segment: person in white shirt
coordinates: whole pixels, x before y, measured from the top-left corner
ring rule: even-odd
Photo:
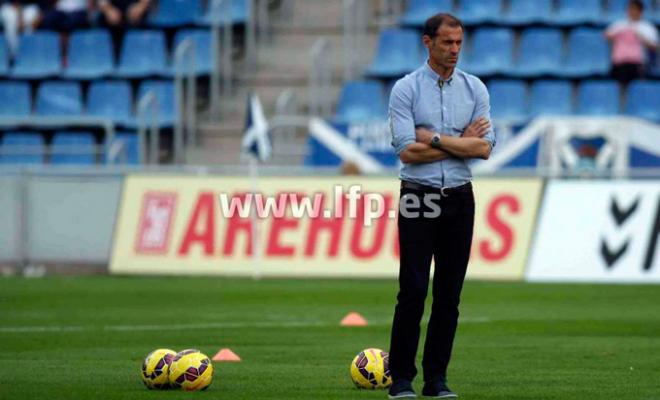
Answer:
[[[648,60],[647,51],[655,52],[658,46],[658,32],[654,25],[642,19],[644,8],[643,2],[639,0],[631,0],[628,5],[628,19],[615,22],[606,29],[605,36],[612,44],[612,65],[611,74],[612,78],[626,85],[631,81],[643,77]]]

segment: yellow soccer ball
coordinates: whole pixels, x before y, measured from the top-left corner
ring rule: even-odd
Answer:
[[[379,349],[369,348],[359,353],[354,359],[351,364],[350,370],[352,381],[358,388],[367,389],[385,389],[392,385],[392,380],[389,367],[389,354]]]
[[[157,349],[147,355],[142,365],[141,378],[145,385],[150,389],[165,389],[169,387],[169,380],[168,376],[169,372],[169,367],[177,353],[173,350],[167,349]]]
[[[169,370],[169,380],[171,387],[180,388],[187,391],[196,391],[206,389],[212,382],[214,369],[210,359],[198,350],[194,349],[188,349],[180,352],[175,356]]]

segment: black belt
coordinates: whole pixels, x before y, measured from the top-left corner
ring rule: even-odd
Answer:
[[[463,185],[455,187],[448,187],[438,188],[426,185],[416,183],[408,181],[402,180],[401,183],[401,188],[406,189],[419,191],[427,193],[436,193],[440,194],[445,197],[446,197],[461,193],[467,193],[472,191],[472,186],[471,181]]]

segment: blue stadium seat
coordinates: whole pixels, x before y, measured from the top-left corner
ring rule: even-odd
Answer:
[[[139,141],[135,131],[117,131],[115,135],[114,143],[121,143],[122,149],[118,157],[115,161],[121,164],[137,165],[140,164],[139,145]],[[108,160],[106,155],[106,161]]]
[[[155,26],[168,28],[169,27],[179,27],[192,24],[200,18],[203,14],[202,5],[200,0],[159,0],[155,9],[150,19],[150,24]]]
[[[458,16],[465,25],[476,25],[488,22],[495,22],[500,19],[502,11],[502,0],[460,0],[457,12]]]
[[[8,81],[4,82],[0,82],[0,116],[5,117],[28,117],[31,113],[31,96],[29,84],[25,82],[13,81]]]
[[[521,36],[518,61],[513,72],[515,76],[526,77],[533,77],[547,75],[556,75],[561,68],[562,60],[562,35],[560,30],[549,28],[531,28],[524,31]]]
[[[14,66],[12,70],[12,76],[16,78],[33,79],[42,79],[57,75],[61,72],[61,63],[60,42],[59,35],[53,32],[39,31],[32,34],[22,36],[19,44]]]
[[[502,17],[500,21],[509,25],[519,25],[517,26],[539,23],[551,22],[552,8],[552,0],[511,0],[508,12],[504,15]]]
[[[0,151],[0,164],[43,164],[44,160],[44,141],[42,135],[38,133],[28,132],[7,132],[0,139],[0,149],[5,150],[9,150],[15,152],[14,154],[5,154]]]
[[[232,0],[231,7],[231,14],[230,18],[232,25],[243,25],[247,23],[249,13],[248,12],[248,0]],[[213,2],[209,2],[208,11],[200,18],[198,18],[197,24],[204,26],[210,25],[213,21],[217,21],[221,24],[223,24],[226,18],[220,13],[215,13],[212,7]]]
[[[471,49],[465,64],[465,69],[470,72],[479,76],[496,74],[506,72],[511,68],[513,55],[514,34],[512,30],[507,28],[482,28],[475,31],[471,44]]]
[[[54,81],[46,81],[41,84],[37,91],[36,110],[36,114],[40,116],[74,117],[82,115],[82,95],[80,86],[77,82]]]
[[[568,56],[564,65],[558,73],[562,76],[576,78],[590,76],[602,76],[608,74],[610,67],[610,49],[608,43],[603,39],[602,30],[590,28],[576,28],[570,34],[568,44]]]
[[[405,26],[418,27],[423,26],[426,20],[430,17],[440,12],[451,12],[453,7],[452,0],[409,0],[407,9],[401,19],[401,24]]]
[[[174,85],[172,81],[156,80],[146,80],[141,83],[138,92],[137,103],[148,91],[153,91],[154,94],[157,100],[158,110],[158,122],[161,127],[172,127],[177,119],[175,93]],[[136,127],[138,121],[133,121],[133,123],[128,125],[131,127]]]
[[[520,122],[528,117],[528,112],[529,104],[526,85],[522,80],[491,80],[488,85],[488,89],[490,94],[491,114],[492,118],[498,120],[504,120],[516,122]]]
[[[572,25],[579,25],[603,22],[603,11],[601,5],[601,0],[559,0],[559,8],[554,16],[554,24],[563,25],[567,26]]]
[[[167,59],[167,53],[164,33],[161,31],[137,30],[132,30],[127,33],[123,41],[120,59],[119,67],[117,71],[118,76],[126,78],[142,78],[157,75],[168,74]]]
[[[551,115],[569,115],[573,114],[573,97],[571,83],[566,81],[540,80],[533,83],[531,89],[531,104],[530,111],[532,116]]]
[[[210,31],[207,29],[182,29],[176,33],[174,41],[173,53],[182,42],[187,39],[191,39],[195,45],[195,70],[197,75],[209,75],[212,71],[212,59],[211,55],[212,47],[212,40]],[[174,66],[173,64],[172,69],[172,73],[174,73]]]
[[[87,115],[95,117],[108,118],[117,124],[128,124],[132,119],[132,115],[133,105],[131,88],[128,82],[124,81],[93,81],[89,87],[87,99]]]
[[[617,83],[613,81],[603,81],[593,80],[591,81],[583,81],[578,88],[577,103],[577,113],[584,115],[617,115],[620,111],[620,98],[619,87]]]
[[[660,122],[660,81],[634,81],[629,85],[625,110],[626,114]]]
[[[65,164],[92,165],[96,163],[95,144],[94,138],[92,134],[88,132],[57,132],[53,137],[51,148],[50,164]]]
[[[5,40],[0,40],[0,76],[3,76],[8,75],[9,71],[9,56],[7,47],[6,42]]]
[[[365,122],[372,120],[383,119],[387,117],[383,87],[381,83],[377,81],[351,81],[345,83],[340,93],[335,120],[348,123]]]
[[[95,29],[93,30],[75,31],[71,36],[69,45],[68,60],[67,66],[64,71],[64,76],[69,78],[80,79],[96,79],[111,74],[114,69],[113,47],[111,38],[108,32],[104,30]]]
[[[402,76],[417,69],[422,63],[424,58],[424,53],[422,52],[421,37],[417,31],[408,29],[400,29],[392,28],[381,31],[378,45],[376,55],[367,70],[366,74],[374,77],[383,78],[394,78]]]

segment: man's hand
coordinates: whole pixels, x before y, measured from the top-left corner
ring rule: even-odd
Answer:
[[[474,121],[466,127],[461,137],[470,137],[483,138],[488,132],[491,126],[489,120],[483,117]]]
[[[415,128],[416,142],[430,144],[433,137],[435,133],[432,131],[426,128],[422,127]]]

